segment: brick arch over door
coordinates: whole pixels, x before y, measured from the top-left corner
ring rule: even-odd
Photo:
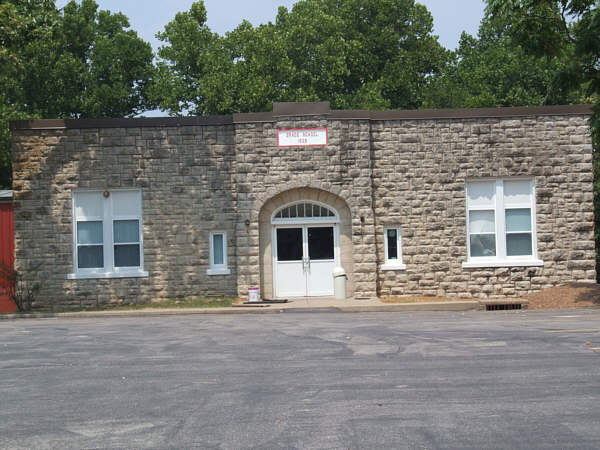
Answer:
[[[274,296],[273,285],[273,264],[272,231],[271,217],[274,211],[283,206],[298,201],[313,201],[328,205],[337,211],[340,220],[339,224],[341,264],[349,276],[348,290],[347,295],[352,296],[354,292],[353,259],[352,252],[352,228],[351,211],[344,199],[334,194],[321,189],[306,187],[301,187],[282,192],[267,200],[259,211],[259,250],[260,272],[260,285],[263,296],[269,298]]]

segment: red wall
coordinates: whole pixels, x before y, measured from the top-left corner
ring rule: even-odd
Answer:
[[[14,261],[14,224],[13,207],[12,203],[0,203],[0,262],[9,265],[12,270]],[[4,292],[8,286],[6,281],[0,276],[0,313],[5,312],[14,312],[16,308],[15,304],[5,292]]]

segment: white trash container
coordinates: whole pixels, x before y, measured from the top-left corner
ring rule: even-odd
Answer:
[[[342,267],[336,267],[333,269],[334,287],[334,293],[335,299],[342,300],[346,299],[346,286],[348,277],[345,271]]]
[[[250,287],[248,290],[249,303],[250,302],[258,302],[259,300],[259,288],[257,287]]]

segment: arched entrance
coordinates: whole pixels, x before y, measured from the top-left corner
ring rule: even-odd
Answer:
[[[311,201],[299,201],[281,207],[272,214],[271,221],[273,228],[272,242],[273,256],[273,279],[274,289],[276,297],[321,296],[328,296],[333,295],[333,284],[332,271],[338,265],[340,260],[338,217],[337,212],[327,205]]]
[[[349,275],[348,295],[353,295],[351,217],[349,208],[344,200],[335,195],[319,189],[305,187],[284,192],[265,202],[259,213],[259,225],[261,290],[266,297],[313,297],[333,295],[333,284],[332,269],[337,266],[342,266]]]

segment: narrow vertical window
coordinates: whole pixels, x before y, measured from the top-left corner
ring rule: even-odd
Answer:
[[[396,229],[388,229],[386,231],[387,247],[388,251],[386,261],[398,260],[398,249],[397,234],[398,234]]]
[[[407,268],[402,262],[401,232],[401,227],[396,228],[388,228],[384,229],[384,241],[385,263],[382,267],[383,270],[401,270]]]
[[[77,195],[74,199],[75,230],[76,252],[76,269],[103,269],[105,265],[104,260],[104,231],[103,227],[104,215],[104,208],[102,194],[98,192],[85,192]]]
[[[141,264],[141,243],[140,239],[141,207],[140,191],[114,191],[109,198],[112,211],[111,215],[113,236],[113,259],[115,268],[138,268]]]
[[[210,254],[210,266],[206,273],[209,275],[225,275],[230,274],[230,270],[227,266],[227,238],[225,232],[216,231],[210,233],[210,240],[209,244]]]
[[[224,253],[223,244],[224,246],[223,234],[213,234],[213,266],[222,266],[224,263]]]
[[[503,206],[505,210],[506,246],[506,252],[507,256],[533,256],[532,222],[532,216],[531,212],[533,203],[531,183],[529,180],[506,180],[504,183],[504,193]]]
[[[496,257],[496,216],[495,212],[496,206],[496,183],[493,179],[492,181],[472,182],[467,185],[468,224],[469,244],[470,257]]]

